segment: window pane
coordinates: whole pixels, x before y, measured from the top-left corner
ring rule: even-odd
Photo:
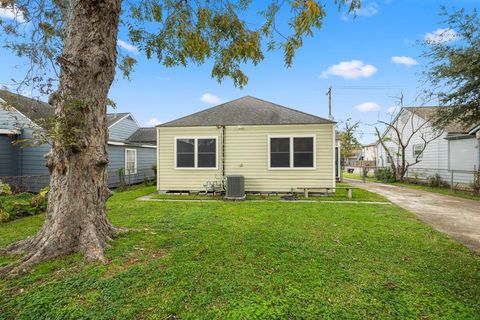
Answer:
[[[270,142],[271,152],[290,152],[290,138],[271,138]]]
[[[194,139],[177,139],[177,153],[194,153]]]
[[[311,137],[308,137],[304,138],[294,138],[294,151],[297,152],[309,152],[313,153],[313,138]]]
[[[270,167],[277,168],[290,167],[290,138],[270,138]]]
[[[216,139],[198,139],[197,141],[198,145],[197,166],[200,168],[212,168],[216,167]]]
[[[307,168],[311,168],[314,166],[313,139],[312,137],[301,137],[297,138],[294,138],[294,167]]]
[[[290,154],[288,153],[272,153],[271,156],[271,162],[270,166],[273,168],[280,167],[278,168],[286,167],[290,167]]]
[[[198,167],[203,168],[215,168],[216,166],[216,155],[213,153],[206,153],[200,154],[199,152],[198,157]]]
[[[202,153],[206,152],[211,153],[215,153],[216,149],[216,139],[198,139],[198,153]]]
[[[194,166],[194,154],[195,140],[193,139],[177,139],[177,153],[176,158],[177,156],[177,161],[176,166],[182,168],[193,168]]]
[[[313,153],[295,153],[294,156],[294,167],[299,167],[312,168],[313,166]]]
[[[177,154],[177,167],[186,168],[193,168],[194,166],[194,155],[193,153],[191,154]]]

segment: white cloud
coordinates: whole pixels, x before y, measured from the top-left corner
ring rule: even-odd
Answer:
[[[435,44],[453,41],[458,39],[458,35],[453,29],[449,28],[445,28],[445,29],[440,28],[432,32],[430,32],[425,35],[425,40],[426,42]]]
[[[119,46],[124,49],[130,52],[134,53],[138,53],[138,48],[133,45],[130,44],[122,40],[118,39],[117,42],[118,46]]]
[[[163,123],[156,118],[152,118],[150,119],[146,122],[147,126],[155,126],[160,124]]]
[[[371,102],[365,102],[354,107],[358,110],[362,112],[367,112],[376,111],[380,109],[380,107],[377,103]]]
[[[363,77],[369,77],[376,73],[377,69],[375,66],[366,64],[362,61],[358,60],[353,60],[351,61],[343,61],[338,64],[330,66],[327,70],[323,71],[321,75],[322,78],[326,78],[330,75],[339,76],[345,79],[355,79]]]
[[[417,65],[418,63],[416,60],[410,57],[404,56],[393,56],[391,59],[392,62],[396,64],[400,64],[404,65],[409,66]]]
[[[222,101],[219,97],[209,93],[205,93],[200,97],[200,101],[210,104],[214,105],[217,104],[221,103]]]
[[[11,20],[15,20],[18,22],[25,22],[25,18],[23,14],[19,9],[18,7],[10,5],[5,6],[7,7],[0,7],[0,18]]]
[[[355,14],[358,16],[362,16],[369,17],[373,16],[379,12],[378,4],[374,2],[369,2],[371,3],[364,3],[361,8],[355,11]]]
[[[371,17],[375,15],[379,12],[379,7],[377,3],[375,2],[364,2],[359,9],[355,10],[355,11],[348,14],[343,14],[341,18],[342,20],[347,21],[348,21],[350,17],[358,16],[367,17]]]

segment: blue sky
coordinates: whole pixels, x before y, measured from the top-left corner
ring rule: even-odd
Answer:
[[[159,122],[165,122],[244,95],[251,95],[320,116],[328,116],[328,100],[325,94],[329,86],[333,86],[333,114],[337,122],[349,118],[363,122],[360,139],[364,143],[375,141],[372,124],[379,118],[388,118],[388,112],[395,103],[395,97],[402,91],[408,104],[421,92],[421,74],[427,62],[421,59],[422,47],[417,43],[427,36],[436,41],[448,41],[453,33],[437,31],[446,28],[439,14],[441,4],[450,9],[463,7],[469,9],[479,6],[480,0],[435,1],[431,0],[373,0],[364,2],[355,19],[330,8],[321,30],[316,32],[315,36],[306,40],[303,47],[297,51],[293,67],[285,69],[282,52],[268,52],[264,61],[255,67],[247,66],[245,70],[250,79],[248,85],[241,89],[234,87],[229,78],[220,84],[210,77],[211,64],[178,68],[165,68],[153,60],[148,60],[128,44],[128,39],[122,29],[118,37],[123,42],[119,49],[134,56],[139,62],[130,81],[122,79],[119,74],[110,91],[110,96],[117,104],[117,112],[132,112],[141,124],[146,126]],[[11,85],[11,79],[21,79],[23,69],[15,67],[21,62],[6,49],[0,49],[0,85]]]

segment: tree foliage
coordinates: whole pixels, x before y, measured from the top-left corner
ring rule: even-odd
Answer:
[[[444,18],[451,35],[454,30],[455,38],[451,39],[425,40],[426,50],[423,55],[430,60],[429,68],[426,72],[426,76],[430,80],[432,87],[428,92],[430,96],[437,97],[441,105],[450,107],[440,109],[436,125],[442,127],[453,122],[463,123],[466,127],[476,124],[480,121],[480,20],[476,9],[469,14],[464,8],[449,14],[443,7],[441,14]]]
[[[361,123],[360,121],[352,122],[351,117],[346,120],[341,122],[341,127],[339,132],[339,136],[341,143],[341,156],[344,161],[348,157],[352,156],[354,151],[362,147],[357,138],[358,132],[359,127]]]
[[[242,69],[245,64],[257,64],[264,59],[264,52],[278,49],[283,50],[285,65],[288,67],[292,65],[296,50],[301,47],[305,38],[313,35],[315,29],[320,29],[326,14],[326,5],[316,0],[272,0],[265,3],[265,7],[257,15],[259,22],[250,22],[243,19],[252,4],[250,0],[227,1],[223,0],[141,0],[141,1],[123,1],[121,23],[128,31],[130,42],[135,45],[150,59],[154,58],[166,67],[185,66],[191,63],[202,64],[209,60],[213,62],[211,76],[220,81],[230,77],[238,87],[244,86],[249,79]],[[34,84],[41,89],[43,94],[50,94],[55,90],[65,30],[65,17],[69,12],[69,0],[1,0],[0,5],[15,15],[16,19],[0,19],[0,25],[3,30],[3,44],[18,56],[27,59],[28,71],[21,83],[30,86]],[[126,53],[125,55],[119,55],[118,66],[124,76],[129,77],[137,60]],[[360,0],[332,0],[339,9],[346,5],[349,13],[360,8]],[[285,11],[289,12],[287,20],[279,21],[278,16]]]

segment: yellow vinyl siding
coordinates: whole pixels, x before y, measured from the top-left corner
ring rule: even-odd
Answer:
[[[300,125],[227,126],[225,132],[225,175],[232,175],[237,174],[245,176],[246,191],[273,192],[287,192],[298,187],[335,187],[334,134],[334,124],[307,124]],[[176,190],[203,190],[203,184],[207,181],[216,181],[221,182],[221,128],[213,127],[159,127],[158,151],[159,165],[159,191]],[[315,169],[308,168],[304,169],[296,168],[288,169],[269,169],[268,158],[268,137],[277,135],[292,136],[306,136],[315,135],[316,149]],[[174,170],[174,136],[217,136],[218,170]]]
[[[158,127],[158,167],[157,188],[159,191],[178,190],[200,191],[204,189],[203,185],[208,181],[214,181],[221,182],[221,167],[220,140],[221,130],[216,127]],[[175,137],[190,137],[194,138],[201,136],[217,137],[217,169],[210,169],[204,168],[200,169],[192,168],[187,168],[175,169],[175,156],[174,152],[175,148]]]

